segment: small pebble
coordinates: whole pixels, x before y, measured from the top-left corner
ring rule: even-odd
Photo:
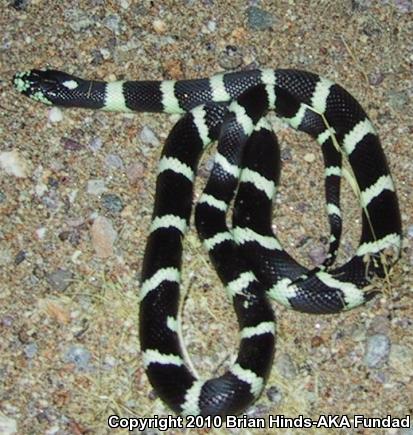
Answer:
[[[322,264],[326,257],[326,250],[324,246],[322,245],[318,245],[320,246],[315,246],[310,249],[308,254],[310,258],[314,265],[318,265]]]
[[[27,6],[29,2],[29,0],[14,0],[11,4],[11,6],[15,9],[19,11],[24,10]]]
[[[103,63],[104,59],[99,49],[95,49],[91,50],[91,55],[92,57],[91,64],[95,66],[100,64]]]
[[[50,122],[55,123],[62,121],[63,117],[63,113],[61,109],[58,107],[54,107],[50,109],[48,114],[48,118]]]
[[[364,362],[367,367],[372,368],[379,368],[383,366],[387,361],[389,356],[391,343],[387,335],[381,334],[376,334],[371,336],[367,339],[364,358]]]
[[[287,379],[292,379],[296,377],[297,373],[294,363],[290,355],[283,353],[278,358],[275,363],[278,371],[280,375]]]
[[[34,232],[37,239],[37,240],[41,240],[44,239],[45,235],[46,235],[47,231],[46,227],[40,227],[36,229],[35,232]]]
[[[400,111],[404,110],[407,106],[409,102],[409,96],[407,92],[408,91],[396,91],[394,90],[389,92],[388,96],[389,100],[389,104],[391,105],[394,110]]]
[[[65,352],[64,359],[65,363],[74,363],[76,370],[80,371],[84,371],[90,369],[91,354],[88,350],[81,346],[77,345],[73,345]]]
[[[50,286],[55,290],[62,292],[66,290],[73,281],[73,276],[72,272],[65,269],[58,269],[52,272],[51,272],[46,275],[46,279]]]
[[[407,229],[407,234],[409,238],[413,238],[413,225],[409,225]]]
[[[126,174],[128,178],[131,185],[136,185],[144,176],[145,170],[144,166],[140,163],[134,163],[129,165],[126,169]]]
[[[404,13],[408,13],[413,12],[413,4],[412,0],[394,0],[394,3],[396,7],[400,12]]]
[[[281,402],[282,398],[282,394],[280,390],[275,386],[270,386],[272,387],[268,388],[266,394],[269,400],[274,403],[277,404],[278,404]]]
[[[149,144],[155,147],[156,147],[160,146],[160,142],[156,135],[155,134],[148,126],[144,126],[139,135],[141,141],[145,144]]]
[[[56,191],[51,191],[47,193],[49,194],[43,196],[42,198],[42,202],[45,206],[47,208],[50,210],[57,210],[60,206],[61,204],[60,199]]]
[[[119,2],[121,7],[126,10],[129,8],[130,4],[129,0],[120,0]]]
[[[71,9],[67,8],[64,12],[64,17],[67,22],[74,32],[79,33],[94,25],[93,21],[87,14],[87,13],[80,9]]]
[[[237,47],[229,45],[225,49],[224,51],[220,53],[218,60],[219,65],[226,70],[233,70],[239,68],[243,62],[243,58],[241,53],[237,49]]]
[[[281,150],[280,157],[282,161],[288,161],[292,160],[292,152],[290,148],[282,148]]]
[[[380,71],[375,71],[371,73],[368,75],[369,83],[373,86],[377,86],[379,85],[383,82],[384,78],[384,74]]]
[[[114,194],[103,194],[101,198],[101,203],[104,208],[110,212],[115,213],[119,213],[123,210],[124,206],[121,198],[118,196]]]
[[[252,406],[248,409],[246,411],[246,415],[251,418],[261,418],[269,414],[269,411],[268,406],[258,403]]]
[[[0,191],[0,204],[6,202],[6,198],[7,200],[6,194],[2,191]]]
[[[0,319],[0,324],[5,327],[8,328],[12,326],[14,322],[14,318],[13,317],[9,315],[6,315]]]
[[[108,167],[114,169],[122,169],[124,165],[123,166],[123,162],[120,156],[113,154],[108,154],[105,159],[105,162]]]
[[[119,34],[121,29],[121,20],[119,16],[117,15],[112,14],[107,16],[104,20],[104,25],[115,34]]]
[[[102,139],[99,137],[93,137],[88,145],[88,146],[92,151],[96,152],[100,150],[102,148],[103,144]]]
[[[166,33],[167,29],[167,25],[166,24],[163,20],[159,19],[155,19],[152,24],[152,26],[156,33],[161,34],[162,34]]]
[[[67,241],[73,246],[78,246],[80,242],[81,238],[81,234],[79,230],[80,229],[74,228],[76,229],[71,229],[67,231],[63,231],[58,234],[59,239],[62,241]]]
[[[251,29],[256,30],[264,30],[272,27],[274,23],[274,17],[269,13],[255,6],[252,6],[247,9],[247,17],[248,25]]]
[[[103,47],[100,49],[100,53],[104,60],[107,60],[111,58],[111,51],[108,49]]]
[[[5,171],[9,175],[14,176],[18,178],[23,178],[27,177],[28,173],[28,166],[25,160],[22,158],[17,150],[13,150],[11,151],[5,151],[0,153],[0,168]]]
[[[372,0],[353,0],[351,1],[352,9],[355,11],[366,11],[371,5]]]
[[[108,370],[110,370],[116,367],[118,364],[119,363],[117,359],[112,356],[109,355],[104,358],[102,368]]]
[[[216,30],[216,21],[210,20],[207,24],[207,28],[209,32],[215,32]]]
[[[93,195],[100,195],[104,193],[108,190],[106,186],[104,181],[99,179],[94,179],[96,180],[89,180],[87,184],[87,193]]]
[[[64,149],[72,151],[76,151],[84,147],[83,146],[83,145],[77,141],[73,139],[69,138],[62,138],[61,140],[62,146],[63,144]]]
[[[95,250],[97,256],[101,258],[105,258],[110,257],[113,253],[113,245],[117,237],[117,233],[112,224],[110,220],[102,216],[98,216],[94,221],[91,228],[91,232],[92,244]]]
[[[311,163],[315,161],[315,155],[312,153],[306,153],[303,158],[306,162]]]
[[[14,419],[5,415],[4,413],[0,413],[0,433],[3,435],[12,435],[17,433],[17,421]]]
[[[24,352],[27,358],[29,359],[33,359],[36,355],[38,351],[38,347],[36,343],[28,343],[24,348]]]
[[[382,334],[386,335],[389,331],[390,327],[391,326],[390,321],[386,315],[378,315],[371,319],[371,320],[369,324],[368,329],[370,335],[377,334]]]
[[[14,260],[14,263],[16,266],[20,264],[25,260],[27,256],[27,252],[23,250],[19,251]]]
[[[318,336],[313,336],[310,343],[312,348],[317,348],[323,345],[324,345],[324,341],[322,337]]]
[[[149,400],[153,401],[157,399],[159,397],[158,395],[154,389],[151,389],[148,395]]]
[[[392,367],[396,370],[401,373],[409,373],[409,368],[413,367],[413,348],[406,346],[397,344],[393,344],[391,348],[389,359],[389,363],[391,367]]]

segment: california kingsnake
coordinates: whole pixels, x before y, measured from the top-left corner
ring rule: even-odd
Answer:
[[[373,126],[356,100],[341,87],[317,75],[305,71],[264,69],[215,75],[209,79],[174,81],[130,81],[109,83],[85,80],[54,70],[17,73],[13,80],[17,90],[39,102],[68,107],[82,107],[115,111],[136,111],[186,113],[170,132],[159,163],[154,213],[145,254],[140,295],[140,337],[145,367],[151,383],[159,395],[175,412],[184,414],[223,415],[240,413],[260,395],[271,367],[275,336],[275,319],[267,298],[267,294],[290,308],[310,313],[333,313],[360,305],[374,295],[372,280],[375,276],[383,277],[399,256],[401,240],[401,225],[397,199],[385,158]],[[240,328],[240,345],[236,361],[223,376],[207,380],[198,379],[186,365],[178,327],[179,287],[183,238],[191,215],[193,183],[199,158],[205,147],[215,139],[219,140],[217,153],[208,183],[196,208],[195,219],[198,232],[209,252],[211,259],[233,302]],[[325,262],[315,270],[306,270],[284,251],[271,230],[271,203],[279,173],[279,156],[275,137],[263,118],[268,110],[272,110],[296,129],[310,134],[321,146],[326,167],[325,171],[327,208],[331,232],[329,252]],[[362,211],[362,233],[358,249],[352,259],[342,266],[332,270],[341,234],[340,199],[340,180],[342,173],[342,155],[347,156]],[[227,228],[226,219],[228,205],[235,196],[232,229]]]

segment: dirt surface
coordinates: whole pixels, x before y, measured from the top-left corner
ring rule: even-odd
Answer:
[[[317,418],[321,415],[391,417],[413,416],[413,109],[413,36],[412,3],[406,0],[302,1],[131,1],[2,1],[0,23],[0,159],[13,162],[0,168],[0,434],[106,434],[108,416],[139,417],[167,416],[170,412],[155,395],[144,373],[138,339],[138,302],[139,276],[152,208],[157,164],[162,144],[177,117],[160,114],[117,114],[79,110],[53,110],[19,95],[10,84],[15,71],[48,67],[95,79],[149,79],[206,77],[223,70],[257,67],[296,68],[314,71],[343,85],[359,100],[378,129],[397,188],[401,208],[404,236],[403,256],[382,287],[383,293],[360,309],[334,316],[312,316],[291,312],[273,303],[278,319],[277,349],[271,376],[260,399],[248,412],[249,417],[285,416]],[[319,150],[310,139],[276,123],[282,149],[283,169],[274,225],[286,248],[308,266],[314,265],[328,238],[323,194],[322,165]],[[192,231],[185,242],[184,287],[187,292],[183,330],[190,354],[201,373],[211,374],[228,366],[238,343],[235,317],[196,234]],[[345,228],[341,262],[354,252],[359,231],[360,214],[347,186],[343,200]],[[326,429],[269,429],[202,429],[199,433],[334,433]],[[412,433],[413,429],[366,429],[345,428],[341,433]],[[204,158],[197,193],[205,180],[210,158]],[[368,347],[380,355],[378,363],[372,367]],[[167,433],[195,432],[185,428]],[[145,433],[160,433],[155,428]]]

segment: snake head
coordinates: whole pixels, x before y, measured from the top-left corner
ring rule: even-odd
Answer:
[[[34,100],[49,105],[63,105],[64,101],[69,99],[72,91],[77,88],[79,79],[73,76],[63,72],[55,70],[38,70],[34,69],[29,71],[16,73],[13,78],[13,83],[16,89],[20,92]]]

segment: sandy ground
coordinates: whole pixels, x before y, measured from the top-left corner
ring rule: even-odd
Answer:
[[[397,187],[404,229],[403,257],[383,286],[383,294],[358,310],[334,316],[313,316],[290,312],[274,304],[278,319],[277,351],[272,372],[265,391],[247,415],[266,418],[270,415],[317,417],[321,415],[361,415],[376,417],[413,415],[413,305],[412,300],[413,228],[413,129],[412,104],[413,30],[411,1],[250,1],[124,1],[12,2],[4,0],[1,5],[0,86],[0,152],[13,152],[20,174],[0,170],[0,433],[37,434],[108,434],[108,415],[147,417],[169,414],[148,383],[142,365],[138,339],[138,280],[153,201],[156,167],[160,146],[177,117],[147,114],[131,115],[72,110],[54,112],[19,95],[9,81],[16,71],[47,66],[94,79],[148,79],[204,77],[226,69],[259,66],[312,70],[342,84],[361,102],[378,129]],[[322,165],[318,150],[309,139],[281,125],[278,132],[282,145],[283,167],[275,224],[286,248],[309,266],[328,238],[322,191]],[[202,373],[214,373],[218,363],[226,367],[237,344],[235,318],[195,233],[190,233],[186,242],[184,287],[188,290],[183,329],[192,359]],[[341,261],[353,251],[359,230],[359,213],[347,187],[344,199],[346,224]],[[365,354],[378,335],[383,345],[376,367],[368,367]],[[327,433],[326,429],[280,431],[267,428],[256,433]],[[340,433],[409,433],[413,431],[352,429]],[[202,430],[198,433],[226,433],[225,429]],[[206,157],[200,179],[202,184],[209,161]],[[103,242],[99,238],[98,215],[103,229]],[[116,237],[113,248],[107,237]]]

